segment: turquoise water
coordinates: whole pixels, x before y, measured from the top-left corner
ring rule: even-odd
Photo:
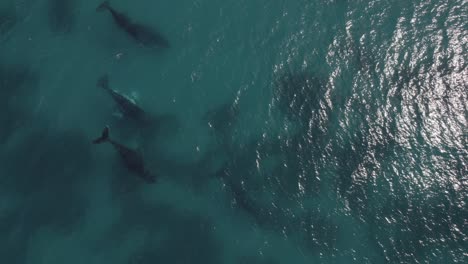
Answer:
[[[95,12],[100,1],[54,0],[1,0],[0,11],[0,263],[269,263],[466,263],[468,256],[468,228],[467,69],[468,3],[462,0],[440,1],[355,1],[337,0],[281,1],[277,0],[171,1],[111,1],[111,5],[137,22],[159,31],[171,43],[168,49],[144,48],[119,29],[108,12]],[[112,138],[143,153],[147,166],[159,177],[156,184],[147,184],[123,166],[111,145],[92,145],[90,141],[98,136],[105,125],[109,125]],[[146,129],[117,116],[114,101],[95,84],[103,74],[108,74],[111,87],[134,98],[144,110],[158,118],[156,129]]]

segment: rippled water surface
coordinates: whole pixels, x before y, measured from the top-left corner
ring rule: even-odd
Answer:
[[[468,256],[468,150],[467,146],[468,86],[468,2],[463,0],[365,1],[330,0],[286,1],[275,0],[173,1],[110,1],[110,6],[167,40],[168,48],[147,47],[137,42],[115,23],[110,12],[96,12],[100,1],[56,0],[1,0],[0,11],[0,263],[122,263],[127,264],[164,263],[466,263]],[[158,178],[155,184],[147,184],[134,172],[128,170],[111,144],[91,145],[107,124],[112,139],[141,153],[147,169]],[[150,117],[144,124],[122,115],[111,96],[95,84],[107,73],[110,87],[133,99]]]

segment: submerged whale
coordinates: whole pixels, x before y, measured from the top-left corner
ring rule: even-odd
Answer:
[[[133,131],[138,130],[141,136],[154,138],[155,135],[166,137],[174,136],[178,132],[180,125],[176,116],[169,114],[156,114],[145,111],[131,98],[111,88],[109,84],[109,79],[107,75],[104,75],[98,79],[97,86],[103,89],[111,96],[117,107],[119,117],[122,117],[123,125],[119,130],[119,132],[126,131]]]
[[[103,75],[97,82],[97,86],[105,90],[113,99],[117,105],[118,108],[125,118],[131,119],[140,123],[144,123],[148,121],[148,117],[146,113],[142,108],[138,106],[134,100],[124,95],[113,89],[109,85],[109,79],[107,75]]]
[[[105,1],[96,8],[96,11],[103,11],[108,10],[111,14],[116,24],[128,34],[135,40],[144,46],[153,47],[169,48],[169,43],[166,38],[162,36],[159,32],[155,31],[150,28],[146,26],[134,23],[125,14],[121,13],[116,10],[110,5],[109,1]]]
[[[149,172],[145,167],[144,161],[140,152],[137,151],[123,145],[109,138],[109,128],[110,127],[106,126],[103,131],[100,137],[94,140],[93,139],[93,144],[100,144],[106,142],[110,143],[116,150],[121,158],[126,168],[130,171],[136,173],[139,177],[143,179],[148,183],[153,183],[156,181],[156,177]]]

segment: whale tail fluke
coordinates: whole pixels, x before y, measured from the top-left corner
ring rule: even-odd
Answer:
[[[110,4],[109,1],[105,1],[101,3],[96,9],[96,11],[101,12],[109,8],[110,8]]]
[[[107,125],[102,132],[101,136],[98,138],[94,140],[93,139],[93,144],[99,144],[105,142],[109,140],[109,128]]]
[[[109,79],[107,74],[106,74],[102,76],[98,79],[97,84],[97,86],[101,88],[106,89],[106,90],[109,89]]]

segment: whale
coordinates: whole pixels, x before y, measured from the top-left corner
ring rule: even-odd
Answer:
[[[109,133],[109,128],[107,125],[103,130],[100,137],[93,140],[92,143],[95,144],[101,144],[106,142],[111,144],[118,153],[125,167],[130,171],[137,174],[141,178],[147,183],[153,183],[156,181],[156,177],[148,170],[146,169],[144,160],[140,152],[115,141],[110,138]]]
[[[122,93],[110,87],[108,75],[105,74],[99,78],[96,85],[107,93],[112,99],[116,106],[117,112],[113,114],[119,118],[119,133],[123,132],[124,134],[137,132],[138,135],[148,139],[161,138],[171,137],[177,134],[180,128],[180,123],[176,116],[171,114],[157,114],[142,109],[133,99]]]
[[[142,108],[136,104],[135,100],[111,88],[109,84],[109,79],[107,73],[99,78],[97,82],[97,86],[101,88],[107,92],[112,98],[116,104],[119,110],[125,118],[135,121],[139,123],[144,123],[148,121],[148,116],[146,112]]]
[[[110,5],[109,1],[103,1],[95,10],[99,12],[105,11],[109,11],[118,27],[125,31],[129,36],[142,45],[147,47],[151,47],[168,48],[169,44],[168,40],[160,33],[150,28],[150,27],[132,22],[132,20],[124,14],[118,11]]]

